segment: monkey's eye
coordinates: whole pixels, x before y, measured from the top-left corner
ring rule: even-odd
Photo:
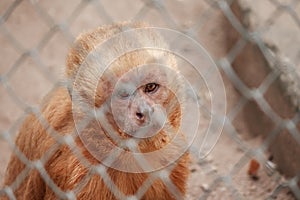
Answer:
[[[152,93],[156,92],[159,87],[159,84],[155,83],[149,83],[145,85],[144,90],[145,93]]]

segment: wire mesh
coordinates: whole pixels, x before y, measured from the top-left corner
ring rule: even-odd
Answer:
[[[189,183],[193,195],[187,194],[187,199],[240,199],[258,197],[272,199],[286,195],[286,189],[292,193],[289,198],[300,199],[299,176],[299,168],[290,173],[285,172],[283,167],[280,175],[274,168],[274,163],[265,157],[277,137],[285,130],[284,138],[291,138],[284,148],[299,149],[300,144],[299,121],[299,96],[292,97],[292,102],[289,106],[293,114],[287,117],[281,115],[268,98],[268,92],[272,85],[279,81],[284,82],[286,77],[295,76],[292,80],[287,81],[288,85],[283,88],[291,96],[299,91],[299,82],[295,81],[299,72],[299,61],[300,49],[298,43],[293,44],[295,59],[288,63],[282,63],[270,48],[266,41],[265,35],[276,23],[283,14],[291,17],[297,32],[292,34],[299,34],[300,30],[299,0],[288,1],[270,0],[264,0],[274,8],[258,29],[250,30],[237,15],[234,8],[237,1],[189,1],[184,3],[185,7],[171,7],[183,1],[146,0],[113,3],[108,1],[93,0],[44,2],[35,0],[17,0],[0,2],[0,38],[3,45],[0,78],[2,109],[3,114],[0,134],[3,145],[9,149],[26,165],[13,183],[2,188],[0,192],[0,196],[6,196],[10,199],[16,199],[15,191],[29,175],[31,171],[36,170],[47,185],[55,194],[58,199],[75,199],[94,174],[100,175],[105,184],[117,199],[140,199],[156,179],[160,178],[175,199],[182,199],[181,193],[169,177],[172,166],[151,174],[133,196],[127,196],[120,191],[109,175],[105,166],[101,165],[91,165],[76,147],[75,136],[77,129],[71,135],[63,136],[56,132],[43,116],[40,109],[34,104],[50,90],[54,90],[60,87],[67,87],[67,82],[60,81],[58,77],[62,73],[65,56],[76,35],[85,29],[122,20],[141,21],[148,21],[157,26],[163,26],[177,30],[202,43],[201,37],[206,34],[217,34],[213,31],[228,31],[223,27],[213,29],[207,25],[221,19],[234,29],[232,35],[238,35],[238,39],[229,47],[224,40],[226,48],[223,52],[209,47],[219,42],[205,42],[208,52],[213,54],[213,58],[225,81],[225,85],[233,85],[238,95],[234,103],[227,108],[227,115],[218,117],[225,119],[224,132],[232,143],[239,149],[240,158],[234,162],[225,167],[225,173],[218,172],[210,162],[208,158],[203,159],[195,158],[195,162],[200,171],[212,181],[208,184],[203,184],[199,187],[192,187],[193,183]],[[65,191],[58,187],[44,167],[61,145],[66,145],[79,160],[81,164],[90,170],[73,190]],[[35,161],[29,160],[19,148],[14,144],[14,138],[27,114],[33,114],[51,137],[55,139],[55,145],[51,146],[42,157]],[[260,145],[253,146],[243,139],[235,121],[239,118],[241,113],[248,114],[245,106],[254,101],[258,108],[269,120],[274,126],[263,133]],[[257,47],[269,67],[269,71],[260,83],[254,87],[246,83],[238,65],[235,61],[250,43]],[[273,181],[266,195],[247,193],[239,187],[239,174],[247,166],[251,158],[256,158],[261,163],[265,163],[265,169]],[[108,157],[108,162],[113,162],[117,151]],[[191,173],[192,180],[197,179],[198,173]],[[230,86],[226,86],[227,95],[231,95]],[[212,74],[209,70],[204,78],[208,79]],[[292,160],[288,165],[296,165],[297,160]],[[28,76],[27,80],[23,84],[24,76]],[[143,164],[143,158],[136,158]],[[284,178],[282,174],[287,174],[289,178]],[[279,94],[286,98],[286,93]],[[52,49],[52,53],[44,53]],[[242,6],[244,1],[238,1]],[[264,72],[257,71],[256,75]],[[235,157],[233,152],[230,157]],[[232,40],[229,36],[228,41]]]

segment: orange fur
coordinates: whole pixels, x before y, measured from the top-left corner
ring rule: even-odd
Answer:
[[[64,143],[60,143],[51,134],[51,127],[61,136],[65,136],[75,131],[75,128],[72,111],[72,101],[69,93],[66,88],[58,88],[50,94],[41,107],[42,116],[48,124],[46,128],[39,118],[32,114],[24,121],[16,140],[16,145],[29,161],[34,161],[39,160],[45,155],[48,150],[57,145],[50,157],[44,165],[44,167],[49,176],[60,190],[66,192],[72,190],[76,191],[76,197],[79,199],[117,199],[103,179],[103,177],[93,171],[91,166],[102,164],[96,159],[95,159],[85,147],[79,137],[75,137],[75,142],[77,149],[87,162],[83,163],[79,157],[69,146]],[[23,163],[14,152],[7,168],[4,185],[9,186],[20,177],[20,173],[27,168],[27,175],[17,188],[14,189],[14,193],[17,199],[57,199],[56,193],[47,181],[35,167],[31,168]],[[71,49],[67,59],[67,65],[66,74],[72,80],[75,76],[79,67],[87,56],[97,45],[112,35],[121,31],[122,27],[126,25],[132,28],[145,27],[145,24],[134,24],[126,23],[109,26],[101,27],[91,32],[81,35]],[[141,186],[152,173],[132,173],[120,171],[112,168],[107,168],[107,174],[118,189],[126,196],[135,195]],[[188,168],[189,156],[186,152],[173,164],[170,179],[184,198],[186,191],[186,183],[189,171]],[[174,195],[160,178],[155,178],[141,199],[175,199]],[[117,61],[114,69],[117,75],[121,75],[128,70],[125,66],[131,67],[146,63],[148,54],[141,55],[137,53],[132,53],[125,56]],[[139,144],[140,152],[149,152],[162,148],[171,139],[166,135],[161,133],[151,138],[143,141]],[[111,90],[110,82],[103,77],[97,89],[95,106],[98,108],[109,95]],[[91,129],[85,132],[91,139],[95,133],[104,138],[100,142],[103,147],[103,154],[109,153],[110,149],[104,147],[110,138],[103,131]],[[178,104],[169,118],[172,125],[178,130],[181,112]],[[117,161],[121,163],[128,158],[119,156]],[[173,58],[169,57],[167,62],[174,64]],[[168,152],[175,155],[178,152]],[[171,94],[168,98],[175,98]],[[90,84],[99,84],[91,82]],[[183,134],[181,139],[184,140]]]

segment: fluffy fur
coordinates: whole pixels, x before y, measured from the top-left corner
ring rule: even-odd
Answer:
[[[82,142],[78,136],[74,137],[77,151],[73,149],[60,140],[55,139],[51,133],[53,128],[60,136],[66,136],[75,131],[74,116],[72,105],[72,97],[66,88],[61,87],[52,92],[44,101],[41,107],[42,118],[32,113],[24,122],[16,140],[16,145],[29,161],[35,161],[40,159],[51,150],[49,159],[43,166],[49,177],[44,176],[36,167],[25,165],[15,153],[11,157],[7,170],[4,185],[9,186],[16,181],[21,181],[13,190],[15,196],[19,199],[56,199],[60,190],[66,192],[72,190],[78,199],[117,199],[136,194],[151,173],[150,186],[140,198],[145,199],[175,199],[174,192],[170,190],[157,174],[157,172],[150,173],[132,173],[120,171],[112,168],[107,168],[107,176],[114,184],[107,184],[107,181],[94,170],[93,166],[101,166],[101,162],[95,158]],[[96,49],[98,45],[125,29],[142,28],[148,25],[137,23],[122,23],[114,25],[105,26],[79,36],[68,55],[66,72],[68,79],[75,83],[73,87],[86,99],[87,103],[100,108],[112,94],[114,84],[106,73],[99,81],[96,75],[99,69],[92,64],[86,63],[87,56]],[[117,79],[125,73],[137,66],[153,62],[153,60],[161,60],[176,69],[176,62],[172,55],[165,53],[158,53],[147,50],[136,52],[132,52],[122,56],[114,62],[111,68]],[[184,153],[174,164],[168,167],[171,171],[169,177],[178,192],[180,198],[184,198],[186,191],[186,183],[189,171],[188,166],[189,158],[188,153]],[[101,128],[95,129],[97,122],[93,119],[83,131],[90,140],[97,136],[97,142],[91,144],[92,148],[101,149],[104,156],[112,150],[105,145],[112,141],[109,135]],[[180,123],[181,112],[179,103],[174,103],[174,94],[170,92],[160,102],[168,111],[169,125],[178,130]],[[172,138],[162,131],[151,138],[139,141],[139,150],[144,153],[162,149]],[[163,48],[165,45],[159,35],[149,32],[148,35],[136,35],[138,43],[145,45],[146,43]],[[130,137],[117,128],[110,113],[106,113],[107,120],[122,138]],[[179,144],[170,150],[165,152],[167,158],[177,154],[180,149]],[[180,82],[172,79],[170,83],[175,91],[180,89]],[[123,155],[116,158],[120,165],[124,164],[129,157]],[[114,51],[118,52],[125,45],[133,45],[121,41]],[[96,58],[104,60],[116,55],[106,51],[106,57]],[[24,169],[26,174],[23,180],[19,180]],[[184,137],[182,133],[179,138],[184,142]],[[115,192],[114,187],[118,188],[121,193]],[[53,190],[53,182],[58,188]],[[160,76],[154,72],[153,76]]]

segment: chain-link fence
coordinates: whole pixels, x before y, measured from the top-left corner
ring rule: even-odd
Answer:
[[[182,199],[182,193],[173,181],[170,175],[175,166],[171,165],[153,173],[140,184],[134,194],[129,195],[123,192],[118,183],[114,182],[108,168],[103,165],[92,163],[83,156],[81,151],[77,148],[76,129],[69,135],[58,134],[56,128],[51,126],[38,106],[42,99],[50,90],[54,91],[62,87],[68,87],[62,77],[64,73],[66,56],[78,33],[106,24],[110,24],[121,21],[145,21],[156,27],[163,27],[175,30],[184,35],[191,40],[202,45],[211,56],[217,67],[212,64],[200,66],[201,78],[194,76],[195,72],[189,68],[182,69],[182,73],[194,87],[197,97],[201,101],[198,134],[203,135],[210,128],[212,137],[208,137],[208,144],[214,147],[208,156],[204,158],[199,155],[200,144],[198,140],[189,148],[192,153],[186,199],[300,199],[300,124],[299,120],[300,94],[299,80],[300,70],[300,38],[300,0],[268,0],[251,2],[246,0],[213,1],[205,0],[201,1],[141,0],[120,1],[96,0],[55,1],[22,0],[10,1],[0,1],[0,39],[1,43],[0,92],[1,105],[0,124],[1,161],[0,178],[2,182],[11,152],[15,154],[24,165],[12,183],[3,187],[0,192],[1,197],[16,199],[18,189],[35,171],[57,199],[77,199],[85,187],[94,187],[89,184],[96,173],[115,199],[141,199],[156,179],[160,179],[174,199]],[[30,113],[55,142],[36,160],[29,159],[15,144],[14,140],[23,122]],[[72,155],[80,161],[79,165],[89,170],[72,189],[65,190],[59,187],[55,178],[45,166],[56,156],[61,146],[67,146]],[[189,61],[201,57],[193,48],[182,49]],[[102,162],[112,163],[120,152],[115,151]],[[143,167],[146,162],[143,157],[137,157],[137,164]],[[183,41],[183,37],[174,41],[176,46]],[[218,82],[220,73],[225,87]],[[222,135],[215,146],[215,141],[222,131]],[[227,97],[221,95],[223,88]],[[86,124],[80,124],[82,129]]]

